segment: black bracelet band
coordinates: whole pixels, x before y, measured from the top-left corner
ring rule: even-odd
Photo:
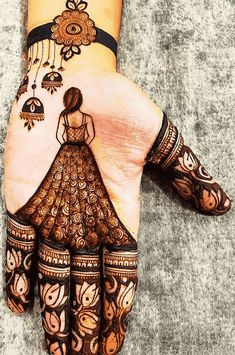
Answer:
[[[42,41],[46,39],[51,39],[52,31],[51,29],[55,22],[51,22],[37,27],[32,30],[28,35],[27,40],[27,46],[28,48],[37,42]],[[96,38],[94,42],[99,43],[105,46],[111,50],[114,54],[116,57],[117,53],[117,41],[109,34],[103,30],[99,28],[95,27],[96,31]]]
[[[150,161],[158,147],[162,140],[166,131],[168,124],[168,119],[167,115],[163,110],[163,119],[161,128],[158,135],[155,140],[148,154],[147,153],[146,161]]]

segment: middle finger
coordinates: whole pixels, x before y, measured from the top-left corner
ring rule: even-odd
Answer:
[[[99,340],[101,309],[101,266],[99,250],[91,251],[81,249],[71,254],[71,283],[70,287],[71,297],[71,323],[70,327],[71,335],[71,355],[80,354],[93,355],[98,354],[99,346],[98,340]]]

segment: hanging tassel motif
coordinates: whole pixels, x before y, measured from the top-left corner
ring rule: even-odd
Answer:
[[[42,54],[40,62],[35,75],[34,82],[32,86],[33,92],[33,96],[26,100],[24,104],[20,113],[20,118],[26,120],[24,127],[27,127],[29,131],[31,130],[34,125],[34,121],[40,121],[44,120],[44,107],[41,101],[35,95],[37,85],[36,83],[39,70],[42,64],[44,51],[44,44],[42,41]],[[38,59],[38,45],[37,48],[36,59]],[[35,60],[34,59],[33,64],[35,64]],[[37,65],[38,61],[36,61]]]

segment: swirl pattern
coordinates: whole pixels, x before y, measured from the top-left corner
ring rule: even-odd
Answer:
[[[73,249],[78,249],[86,247],[90,249],[96,248],[101,242],[106,244],[117,245],[131,245],[136,242],[119,219],[110,200],[92,153],[89,147],[86,143],[75,144],[63,143],[48,172],[35,193],[15,214],[20,216],[38,229],[42,237],[47,240],[52,240],[64,245],[69,246]]]
[[[59,120],[63,117],[64,132],[62,135],[63,141],[47,173],[35,192],[24,205],[15,212],[13,220],[8,222],[7,280],[8,306],[17,314],[22,313],[30,301],[30,272],[32,255],[36,247],[36,234],[38,246],[38,281],[43,327],[45,332],[48,351],[50,355],[82,354],[91,355],[106,354],[117,354],[122,348],[127,327],[127,318],[132,306],[137,283],[137,242],[121,222],[110,199],[89,144],[94,140],[95,132],[91,116],[86,120],[86,115],[82,113],[82,125],[70,126],[66,110]],[[80,90],[72,87],[65,96],[64,103],[70,105],[74,98],[76,108],[78,102],[82,103]],[[71,6],[78,4],[77,0],[67,0]],[[22,220],[26,227],[17,224]],[[90,121],[90,130],[86,127]]]

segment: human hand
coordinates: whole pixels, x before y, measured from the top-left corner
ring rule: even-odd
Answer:
[[[127,318],[132,306],[137,282],[137,245],[136,240],[139,216],[139,186],[146,155],[160,128],[162,112],[133,84],[119,74],[112,72],[87,72],[64,76],[64,87],[59,90],[56,96],[50,95],[42,88],[38,90],[38,96],[44,104],[45,121],[36,121],[30,130],[19,117],[23,105],[30,97],[30,93],[24,94],[13,107],[9,123],[4,155],[5,175],[5,193],[8,212],[7,229],[7,259],[6,290],[9,307],[16,313],[22,313],[33,302],[33,287],[38,275],[39,293],[41,301],[43,322],[49,354],[75,353],[94,354],[99,352],[103,354],[118,353],[122,346],[125,335]],[[63,103],[63,95],[68,87],[80,86],[84,102],[80,110],[85,111],[88,136],[84,136],[85,141],[76,145],[63,141],[63,133],[64,116],[59,117],[64,108]],[[83,118],[79,110],[69,114],[69,126],[81,127]],[[144,121],[143,116],[148,112],[149,120]],[[41,72],[41,80],[45,73]]]
[[[23,313],[33,300],[33,285],[38,278],[43,323],[49,354],[117,354],[121,349],[124,341],[128,316],[132,307],[137,283],[137,238],[139,219],[139,187],[144,165],[148,160],[171,172],[173,181],[183,197],[199,200],[198,207],[211,213],[225,213],[230,207],[230,201],[222,190],[207,176],[207,182],[212,189],[203,194],[206,200],[200,200],[201,192],[205,191],[202,179],[206,175],[196,157],[186,148],[167,120],[163,122],[163,112],[130,81],[103,64],[114,63],[106,49],[91,47],[79,61],[80,70],[71,67],[63,73],[63,82],[53,63],[48,74],[48,65],[37,58],[38,47],[44,52],[44,42],[36,42],[36,58],[31,58],[30,71],[19,92],[19,101],[14,103],[9,123],[4,156],[5,174],[5,193],[8,212],[7,229],[7,256],[6,289],[8,306],[17,314]],[[86,6],[79,1],[70,1],[71,5]],[[68,25],[69,32],[77,31],[77,26]],[[32,11],[37,13],[35,3],[31,2]],[[82,15],[75,11],[75,17]],[[67,53],[71,50],[65,46]],[[54,11],[53,6],[48,9]]]

